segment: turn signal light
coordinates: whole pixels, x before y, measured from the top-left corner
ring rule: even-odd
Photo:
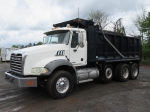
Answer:
[[[26,83],[27,86],[30,86],[34,85],[34,81],[30,80],[29,79]]]

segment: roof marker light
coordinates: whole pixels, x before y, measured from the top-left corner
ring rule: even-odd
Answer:
[[[70,24],[67,24],[66,27],[69,28],[70,28]]]

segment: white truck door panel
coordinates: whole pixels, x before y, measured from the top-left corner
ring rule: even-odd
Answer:
[[[70,62],[75,66],[79,66],[88,64],[87,63],[87,44],[85,31],[83,34],[83,38],[84,46],[82,47],[79,46],[78,41],[78,33],[74,32],[73,32],[71,40],[70,49]]]

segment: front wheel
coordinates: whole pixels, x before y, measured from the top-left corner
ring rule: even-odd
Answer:
[[[57,99],[63,98],[69,95],[69,92],[70,94],[73,88],[73,77],[69,72],[65,71],[58,71],[54,73],[53,76],[48,79],[47,86],[48,91],[50,95]]]

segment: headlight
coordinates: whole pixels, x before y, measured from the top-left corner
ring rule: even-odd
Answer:
[[[32,68],[31,73],[48,73],[49,71],[45,68]]]

